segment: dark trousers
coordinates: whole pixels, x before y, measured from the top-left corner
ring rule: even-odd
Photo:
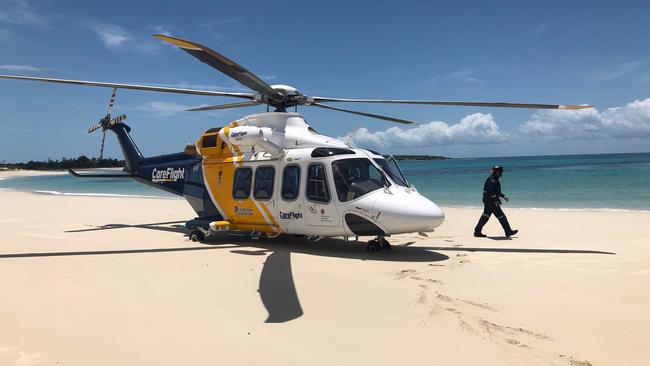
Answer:
[[[484,226],[488,221],[491,215],[494,214],[499,221],[504,230],[506,235],[507,235],[512,231],[507,218],[501,208],[500,205],[495,202],[484,202],[484,209],[482,214],[475,228],[474,233],[481,233]]]

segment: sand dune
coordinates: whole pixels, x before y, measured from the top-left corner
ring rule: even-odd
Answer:
[[[508,210],[511,222],[522,234],[505,241],[495,220],[485,228],[492,238],[480,239],[470,236],[480,210],[446,208],[447,222],[427,238],[409,234],[391,238],[395,249],[367,255],[363,245],[331,239],[313,243],[286,236],[272,241],[226,236],[206,245],[188,242],[182,223],[194,214],[183,200],[49,196],[0,191],[0,291],[0,364],[122,365],[237,364],[434,364],[610,365],[647,363],[650,300],[650,212],[568,212],[515,209]]]

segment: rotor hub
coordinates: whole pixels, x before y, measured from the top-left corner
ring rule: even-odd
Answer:
[[[266,101],[267,104],[276,108],[276,111],[283,112],[288,108],[303,104],[304,104],[305,98],[303,94],[299,92],[297,88],[287,85],[278,84],[274,85],[271,85],[271,88],[283,96],[283,100],[280,100],[269,98]]]

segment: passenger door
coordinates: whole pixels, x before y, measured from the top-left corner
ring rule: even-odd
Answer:
[[[314,227],[333,227],[339,225],[340,220],[333,195],[333,186],[329,184],[331,180],[328,170],[324,163],[312,163],[308,165],[306,173],[304,202],[306,207],[305,212],[305,221],[307,225]]]
[[[277,192],[278,220],[279,224],[284,232],[294,234],[304,234],[305,222],[304,187],[302,183],[304,176],[304,171],[300,165],[294,163],[285,165],[278,173],[278,187]]]

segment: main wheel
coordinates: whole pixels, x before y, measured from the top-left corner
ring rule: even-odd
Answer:
[[[192,242],[199,242],[204,240],[205,238],[205,236],[203,232],[199,230],[195,230],[190,233],[189,238]]]
[[[366,250],[367,252],[371,252],[371,253],[380,251],[382,248],[381,244],[376,240],[372,240],[367,243]]]
[[[392,246],[391,245],[384,237],[380,237],[378,240],[381,244],[382,249],[391,249]]]

